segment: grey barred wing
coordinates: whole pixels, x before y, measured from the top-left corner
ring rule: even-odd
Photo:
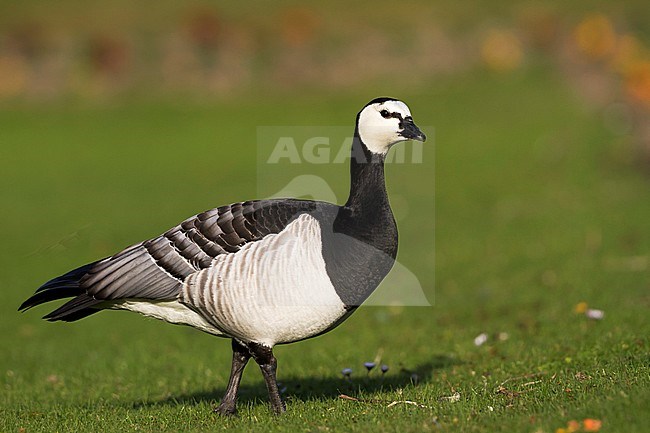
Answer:
[[[241,202],[209,210],[191,217],[157,237],[134,245],[115,255],[79,268],[46,283],[37,290],[35,294],[21,305],[20,309],[26,309],[52,300],[70,297],[74,298],[44,318],[51,320],[76,320],[98,311],[116,301],[127,299],[141,299],[161,301],[176,299],[184,281],[190,275],[208,267],[216,257],[237,252],[248,243],[257,241],[272,233],[278,233],[300,214],[313,211],[316,207],[316,202],[287,199],[276,199]]]

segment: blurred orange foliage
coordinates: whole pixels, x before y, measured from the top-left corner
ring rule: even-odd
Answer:
[[[597,432],[601,429],[602,425],[602,421],[597,419],[592,419],[588,418],[583,420],[583,428],[585,432]]]
[[[216,11],[210,8],[201,8],[193,11],[187,20],[185,25],[188,36],[192,43],[202,49],[208,50],[216,48],[220,41],[220,34],[222,26],[221,21]]]
[[[600,13],[595,13],[589,15],[582,20],[576,28],[574,32],[574,38],[579,49],[585,54],[593,58],[599,59],[604,58],[613,53],[616,46],[616,34],[613,26],[608,17]]]
[[[283,11],[281,15],[281,25],[280,25],[282,40],[289,45],[294,47],[306,45],[314,39],[316,31],[320,25],[320,18],[315,12],[308,8],[298,6],[289,8]]]
[[[507,30],[491,30],[483,42],[481,49],[482,59],[489,68],[499,72],[505,72],[513,70],[517,68],[521,65],[523,57],[523,50],[521,42],[514,32]]]
[[[612,65],[617,72],[621,73],[625,73],[629,70],[631,66],[640,61],[645,57],[646,53],[642,43],[633,34],[623,34],[618,39],[616,49],[612,59]]]
[[[628,93],[632,98],[639,102],[650,105],[650,60],[645,60],[637,62],[630,66],[625,75],[625,86]]]
[[[28,64],[23,57],[15,55],[8,55],[2,56],[0,53],[0,98],[9,98],[21,95],[26,89],[28,80],[29,70]]]

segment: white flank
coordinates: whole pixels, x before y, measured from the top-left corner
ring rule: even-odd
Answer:
[[[269,235],[260,241],[247,244],[237,253],[218,256],[211,267],[191,275],[184,284],[180,298],[182,302],[193,306],[211,322],[230,335],[242,340],[261,343],[271,347],[278,343],[290,342],[310,337],[323,331],[345,314],[344,306],[337,294],[327,274],[322,253],[321,233],[318,221],[308,214],[302,214],[280,233]]]
[[[169,323],[188,325],[208,333],[219,336],[223,336],[223,333],[209,323],[201,316],[189,308],[177,301],[145,301],[130,300],[116,303],[110,308],[115,309],[123,309],[139,313],[143,315],[165,321]]]
[[[408,106],[400,101],[390,100],[382,103],[377,103],[369,105],[362,110],[359,116],[359,121],[358,125],[360,138],[370,151],[377,154],[386,154],[389,150],[391,146],[398,142],[407,140],[406,138],[400,135],[399,119],[391,117],[387,119],[381,116],[381,111],[385,110],[391,113],[398,113],[404,118],[411,116]]]

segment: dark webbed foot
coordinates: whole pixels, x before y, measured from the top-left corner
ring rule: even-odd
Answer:
[[[250,343],[248,346],[251,354],[260,367],[266,383],[272,409],[277,414],[279,414],[286,411],[286,407],[280,396],[276,379],[277,361],[272,352],[271,348],[255,343]]]
[[[237,405],[237,395],[239,386],[243,371],[251,355],[247,347],[244,346],[233,339],[232,344],[233,355],[231,371],[229,382],[224,396],[219,406],[213,411],[223,416],[232,416],[237,414],[236,403]]]
[[[213,409],[214,412],[222,416],[233,416],[237,415],[237,413],[236,402],[231,403],[221,402],[221,404]]]

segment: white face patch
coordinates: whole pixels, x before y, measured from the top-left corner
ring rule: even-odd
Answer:
[[[407,105],[400,101],[394,100],[389,100],[382,103],[377,103],[366,106],[360,113],[358,126],[360,138],[370,151],[377,154],[386,154],[392,145],[408,139],[399,134],[401,130],[399,126],[401,120],[396,117],[392,117],[384,118],[381,113],[385,110],[391,115],[394,113],[399,114],[403,119],[412,116]]]

